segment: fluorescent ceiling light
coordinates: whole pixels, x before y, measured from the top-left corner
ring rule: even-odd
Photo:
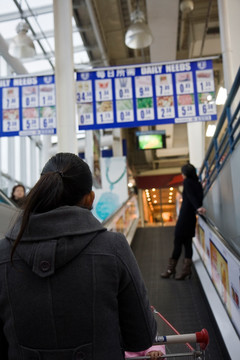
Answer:
[[[220,87],[218,93],[216,100],[216,105],[224,105],[226,101],[227,97],[227,89],[222,87]]]
[[[208,125],[208,127],[206,133],[206,137],[213,137],[214,134],[216,129],[216,125],[212,124]]]

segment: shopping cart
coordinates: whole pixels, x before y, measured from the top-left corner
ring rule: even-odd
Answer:
[[[154,307],[151,307],[153,312],[159,317],[173,330],[176,335],[172,335],[162,336],[157,335],[155,339],[155,344],[161,344],[165,345],[167,350],[165,354],[157,358],[160,359],[166,359],[170,358],[173,359],[181,357],[182,358],[200,360],[205,360],[205,350],[209,342],[209,338],[207,330],[203,329],[199,332],[192,333],[186,334],[181,334],[165,319],[163,315],[158,312]],[[186,349],[188,350],[184,352],[174,353],[170,350],[169,344],[185,344]],[[150,356],[139,356],[135,357],[130,358],[126,357],[125,360],[129,359],[130,360],[146,359],[150,359]],[[196,348],[195,348],[189,344],[191,343],[195,344]]]

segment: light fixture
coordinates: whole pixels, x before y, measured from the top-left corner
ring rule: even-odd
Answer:
[[[227,89],[222,87],[222,85],[219,89],[218,94],[216,100],[216,105],[224,105],[226,101],[227,97]]]
[[[194,4],[192,0],[182,0],[180,4],[180,10],[184,13],[189,14],[192,10],[193,12],[194,6]]]
[[[33,41],[27,34],[29,28],[28,24],[24,21],[22,21],[16,26],[17,35],[11,40],[8,51],[11,56],[18,58],[27,58],[32,57],[36,54],[35,47]]]
[[[216,129],[216,125],[212,124],[209,124],[206,132],[206,137],[213,137],[214,134]]]
[[[132,49],[140,49],[145,48],[151,45],[153,39],[152,34],[148,26],[145,22],[145,17],[142,11],[141,12],[137,6],[137,9],[132,12],[131,15],[131,19],[132,23],[128,29],[125,35],[125,42],[126,46]]]

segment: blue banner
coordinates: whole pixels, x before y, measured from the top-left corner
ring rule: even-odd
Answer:
[[[56,121],[55,98],[55,84],[54,75],[47,75],[45,76],[36,76],[18,77],[11,79],[0,79],[0,136],[20,136],[48,134],[56,134]]]
[[[217,114],[215,100],[214,75],[212,65],[212,60],[201,60],[199,61],[184,61],[162,64],[146,64],[124,67],[113,67],[81,72],[77,72],[76,81],[76,99],[79,130],[101,129],[106,128],[135,127],[161,124],[217,120]],[[44,76],[29,76],[4,79],[0,79],[0,136],[23,136],[48,134],[56,134],[57,122],[56,118],[55,81],[54,74]]]
[[[215,97],[214,77],[212,65],[212,60],[202,60],[200,61],[184,61],[162,64],[147,64],[124,67],[104,68],[86,72],[78,72],[76,90],[78,113],[78,122],[79,130],[125,127],[137,127],[145,125],[160,125],[162,124],[217,120]]]

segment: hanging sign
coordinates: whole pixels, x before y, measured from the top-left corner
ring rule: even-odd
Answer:
[[[104,68],[86,72],[77,72],[76,95],[78,110],[78,120],[79,130],[122,127],[137,127],[145,125],[158,125],[170,123],[176,123],[217,120],[217,114],[215,100],[214,77],[212,66],[212,60],[202,60],[198,61],[185,61],[163,64],[147,64],[125,67]]]
[[[54,75],[49,76],[45,76],[19,77],[11,79],[0,79],[0,136],[20,136],[48,134],[55,134],[56,132],[55,90],[55,86]]]

